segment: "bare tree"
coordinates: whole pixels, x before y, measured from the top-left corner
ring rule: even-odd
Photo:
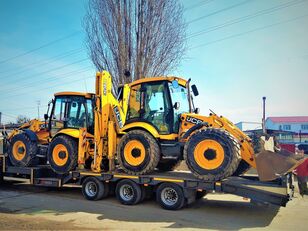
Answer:
[[[17,125],[18,124],[22,124],[30,121],[30,118],[26,117],[28,116],[23,115],[19,115],[16,120]]]
[[[112,74],[115,86],[127,82],[145,77],[157,76],[164,75],[175,68],[179,63],[184,54],[186,46],[185,41],[185,36],[186,26],[183,17],[183,8],[178,0],[90,0],[84,22],[87,37],[86,41],[90,56],[94,64],[98,70],[107,70]],[[132,76],[128,78],[123,75],[129,71]]]

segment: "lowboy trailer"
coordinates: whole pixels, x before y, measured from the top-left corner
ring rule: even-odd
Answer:
[[[129,205],[140,203],[146,198],[151,198],[155,196],[157,201],[163,209],[175,210],[180,209],[184,206],[192,203],[203,197],[207,192],[227,193],[240,196],[245,198],[249,198],[252,202],[256,202],[264,204],[271,204],[279,206],[286,206],[287,202],[292,198],[294,191],[291,174],[286,175],[269,182],[262,182],[255,176],[228,177],[224,180],[213,182],[209,182],[196,178],[192,173],[183,171],[157,172],[138,176],[132,175],[117,171],[113,172],[94,173],[90,170],[71,171],[67,174],[61,175],[56,173],[47,165],[41,165],[34,167],[21,167],[11,166],[6,154],[0,154],[0,180],[5,180],[9,177],[13,177],[19,179],[29,179],[30,184],[37,186],[56,187],[61,187],[68,184],[75,185],[81,185],[83,196],[89,200],[99,200],[111,195],[115,195],[122,204]]]

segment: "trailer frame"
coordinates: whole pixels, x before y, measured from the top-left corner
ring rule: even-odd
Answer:
[[[288,174],[270,182],[260,182],[257,176],[251,176],[229,177],[221,181],[209,182],[198,179],[191,173],[182,171],[162,172],[153,172],[153,173],[139,176],[126,174],[120,171],[110,172],[95,173],[90,170],[80,170],[72,171],[65,175],[61,175],[54,173],[48,165],[42,165],[35,167],[18,167],[10,165],[6,154],[0,154],[0,178],[9,177],[13,177],[19,179],[28,179],[30,184],[38,186],[53,187],[61,187],[67,184],[81,185],[84,197],[89,200],[96,200],[108,196],[107,192],[100,192],[103,190],[114,191],[121,203],[131,205],[141,202],[146,197],[150,197],[155,191],[157,200],[163,208],[174,210],[182,208],[183,206],[194,202],[208,192],[223,193],[227,193],[243,197],[248,198],[253,202],[258,202],[258,204],[271,204],[279,206],[286,206],[287,202],[292,199],[294,192],[293,179],[292,174]],[[136,194],[135,197],[132,201],[126,201],[118,190],[119,181],[124,188],[123,184]],[[176,206],[171,203],[174,198],[170,200],[169,206],[163,194],[167,187],[172,196],[177,195],[177,204]],[[97,193],[92,197],[88,196],[85,181],[88,185],[90,180],[92,187],[96,187]]]

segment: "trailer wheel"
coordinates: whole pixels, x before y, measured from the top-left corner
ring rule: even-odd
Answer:
[[[31,141],[29,137],[25,133],[21,133],[16,135],[11,139],[10,144],[8,150],[8,154],[10,162],[15,166],[23,167],[35,165],[37,161],[36,155],[37,149],[37,142],[33,141]]]
[[[93,177],[89,177],[85,179],[82,185],[82,192],[84,197],[88,200],[99,200],[108,196],[109,192],[109,185],[98,180],[97,178]]]
[[[157,202],[161,205],[162,208],[169,210],[176,210],[180,209],[184,206],[185,202],[185,198],[184,193],[181,187],[176,184],[172,183],[162,183],[157,189],[156,194],[156,198]]]
[[[117,199],[123,204],[126,205],[134,205],[140,202],[144,198],[143,194],[143,190],[141,188],[138,184],[131,180],[125,179],[123,179],[117,184],[115,192],[116,194]]]
[[[48,153],[47,157],[50,165],[54,172],[55,172],[59,174],[65,174],[74,169],[77,165],[78,150],[77,149],[78,145],[76,141],[71,137],[63,135],[59,135],[53,139],[48,149]]]
[[[118,158],[119,164],[124,171],[129,174],[134,175],[139,175],[143,174],[148,173],[154,170],[158,163],[160,159],[160,149],[158,144],[154,137],[152,137],[149,133],[142,130],[133,130],[128,132],[122,137],[118,146]]]

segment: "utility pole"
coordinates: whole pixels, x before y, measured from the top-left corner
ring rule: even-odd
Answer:
[[[40,113],[39,109],[40,105],[40,100],[37,101],[38,111],[38,121],[40,118]]]
[[[265,114],[266,106],[265,105],[266,101],[266,97],[265,96],[262,98],[263,102],[263,113],[262,124],[263,134],[266,134],[265,119]]]
[[[0,127],[2,124],[2,112],[0,112]]]

